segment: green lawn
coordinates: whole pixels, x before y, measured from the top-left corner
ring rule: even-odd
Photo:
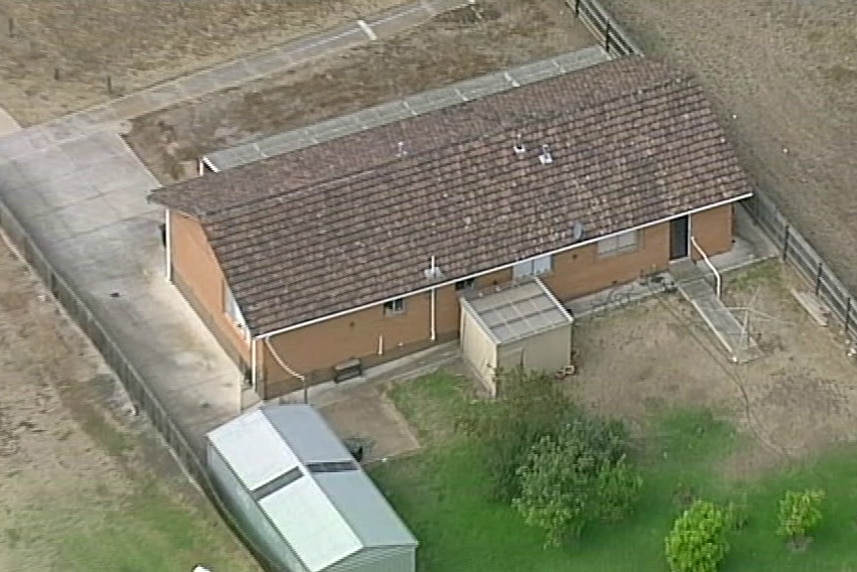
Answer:
[[[415,427],[426,447],[419,454],[377,466],[371,473],[422,543],[418,556],[422,572],[553,571],[651,571],[668,570],[663,555],[663,541],[678,510],[677,490],[690,489],[698,496],[715,501],[746,500],[750,520],[746,527],[731,539],[732,550],[720,570],[727,572],[792,571],[841,572],[857,570],[857,448],[833,452],[791,471],[772,474],[751,483],[723,483],[717,476],[717,463],[725,455],[745,445],[729,424],[718,420],[708,411],[666,411],[651,415],[649,437],[645,440],[639,460],[644,469],[645,485],[637,516],[618,526],[588,528],[576,545],[561,549],[543,549],[540,531],[526,527],[513,509],[485,500],[484,477],[475,443],[453,430],[456,412],[468,402],[465,380],[440,373],[394,387],[390,396]],[[786,489],[823,487],[829,495],[824,507],[824,519],[809,549],[802,553],[790,552],[775,535],[777,502]]]

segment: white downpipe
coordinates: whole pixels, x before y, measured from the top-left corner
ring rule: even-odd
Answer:
[[[258,390],[257,389],[257,385],[258,381],[257,372],[258,367],[257,364],[257,338],[252,338],[250,344],[251,342],[251,384],[254,391]]]
[[[170,221],[171,217],[169,209],[165,209],[165,266],[166,264],[165,273],[166,279],[170,282],[172,282],[172,252],[171,229]]]
[[[379,335],[378,342],[378,348],[377,352],[379,356],[383,355],[384,351],[384,342],[383,335]]]
[[[430,294],[430,341],[436,341],[436,288],[432,287]],[[436,271],[436,261],[435,256],[431,256],[431,267],[430,274],[433,281]]]
[[[303,386],[304,403],[308,403],[308,390],[305,377],[287,365],[281,358],[272,345],[269,338],[265,338],[265,343],[272,356],[281,368],[290,375],[300,380]]]
[[[716,288],[716,293],[718,300],[721,296],[721,276],[706,254],[698,244],[695,238],[691,235],[690,239],[691,243],[697,251],[702,257],[704,261],[715,276]]]

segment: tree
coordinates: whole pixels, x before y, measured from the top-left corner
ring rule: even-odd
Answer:
[[[809,532],[818,525],[822,518],[821,505],[825,497],[825,492],[821,490],[805,490],[803,491],[787,491],[779,504],[779,526],[777,530],[778,535],[785,537],[794,548],[801,548],[809,541]]]
[[[565,418],[573,417],[578,409],[563,393],[551,376],[543,372],[527,371],[520,367],[509,370],[498,371],[496,379],[499,390],[498,398],[492,402],[476,402],[458,420],[458,427],[480,441],[489,478],[489,494],[496,500],[508,502],[520,494],[520,478],[516,470],[524,463],[533,445],[543,437],[555,434]]]
[[[715,572],[730,549],[725,534],[729,528],[729,520],[725,511],[709,501],[696,500],[675,522],[672,529],[665,542],[666,559],[672,572]]]
[[[521,514],[528,525],[545,529],[547,546],[558,546],[567,538],[577,537],[588,523],[598,520],[617,521],[630,513],[639,495],[642,479],[627,463],[627,432],[621,424],[580,415],[564,424],[558,433],[541,437],[530,450],[525,462],[517,471],[520,481],[520,494],[514,498],[513,505]]]

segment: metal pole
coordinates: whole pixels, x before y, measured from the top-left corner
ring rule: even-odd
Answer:
[[[604,47],[605,52],[609,54],[610,50],[610,37],[611,27],[609,23],[605,24],[604,36],[605,34]]]
[[[790,227],[786,226],[785,228],[782,259],[783,262],[787,261],[787,256],[789,244],[790,234]]]
[[[574,5],[574,11],[575,17],[579,17],[580,9],[580,4],[581,0],[575,0]]]
[[[850,315],[852,304],[852,300],[849,296],[846,303],[845,318],[845,325],[844,327],[846,336],[849,333],[850,321]]]

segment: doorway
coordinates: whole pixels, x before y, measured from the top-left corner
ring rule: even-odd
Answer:
[[[670,221],[670,261],[686,258],[690,255],[690,220],[689,216],[684,216]]]

